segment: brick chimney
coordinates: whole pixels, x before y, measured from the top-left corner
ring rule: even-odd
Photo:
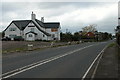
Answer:
[[[32,12],[31,16],[31,20],[35,20],[36,19],[36,15]]]
[[[41,17],[41,20],[44,24],[44,17]]]

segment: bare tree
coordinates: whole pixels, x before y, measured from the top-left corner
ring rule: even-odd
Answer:
[[[96,26],[98,25],[94,24],[92,24],[83,28],[82,29],[83,33],[92,32],[96,32],[97,31]]]

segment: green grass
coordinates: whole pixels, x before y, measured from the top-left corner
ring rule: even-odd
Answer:
[[[118,43],[112,43],[108,45],[108,48],[113,47],[117,48],[114,50],[116,50],[116,54],[115,52],[117,58],[120,60],[120,49],[117,44]]]
[[[115,46],[117,44],[114,43],[112,43],[108,45],[108,48],[111,47]]]
[[[8,50],[2,50],[2,53],[7,53],[11,52],[11,53],[15,52],[26,51],[28,49],[26,48],[14,48],[16,49]]]
[[[34,47],[29,50],[28,47],[18,48],[17,48],[10,50],[2,50],[2,53],[11,53],[24,51],[28,51],[41,50],[48,48],[58,47],[62,46],[66,46],[68,44],[65,44],[61,45],[57,45],[49,46],[41,48],[34,48]]]
[[[74,42],[76,43],[71,44],[73,43],[69,44],[60,44],[56,45],[48,46],[41,48],[34,48],[33,46],[33,48],[29,50],[28,47],[24,46],[26,47],[18,48],[10,49],[6,50],[2,50],[2,53],[12,53],[17,52],[28,51],[41,50],[48,48],[60,47],[69,45],[80,44],[79,42]]]

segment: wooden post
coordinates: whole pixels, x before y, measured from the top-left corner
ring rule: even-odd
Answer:
[[[28,50],[33,50],[33,44],[28,44]]]

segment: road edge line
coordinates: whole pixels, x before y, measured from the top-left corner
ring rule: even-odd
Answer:
[[[100,54],[101,56],[104,51],[108,46],[107,44],[97,56],[89,67],[83,76],[81,80],[84,80],[88,73],[91,69],[94,64],[100,56]]]

